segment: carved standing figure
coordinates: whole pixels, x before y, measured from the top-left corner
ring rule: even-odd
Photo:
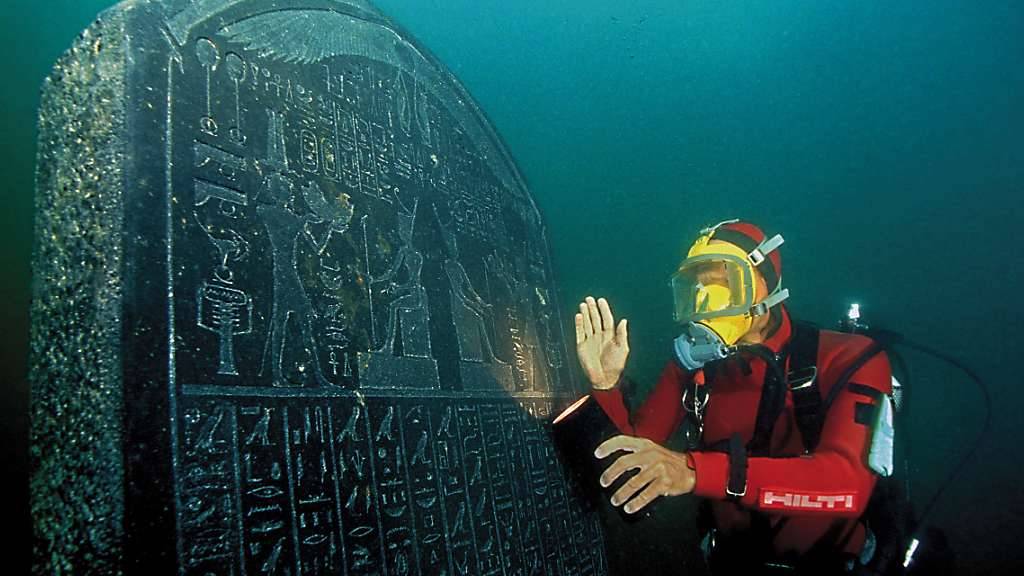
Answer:
[[[297,323],[301,333],[302,345],[311,358],[313,376],[319,385],[333,385],[323,375],[318,355],[316,340],[312,328],[313,309],[298,272],[298,240],[306,221],[291,209],[294,184],[284,173],[288,170],[285,152],[283,120],[273,111],[268,111],[268,155],[263,165],[273,170],[264,179],[257,197],[258,205],[256,211],[266,228],[272,251],[274,287],[268,346],[274,387],[300,386],[304,383],[291,382],[285,377],[283,367],[287,328],[290,320]],[[305,371],[304,365],[300,365],[298,370]]]

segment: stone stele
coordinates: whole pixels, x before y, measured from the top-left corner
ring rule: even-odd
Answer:
[[[580,392],[570,369],[542,218],[504,144],[459,81],[403,30],[362,0],[156,0],[125,2],[104,12],[59,61],[43,85],[40,119],[30,374],[32,385],[31,479],[35,573],[230,575],[606,574],[600,525],[571,488],[549,438],[548,415]]]

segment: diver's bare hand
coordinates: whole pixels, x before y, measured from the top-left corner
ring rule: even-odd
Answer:
[[[608,302],[603,298],[596,300],[588,295],[579,306],[579,311],[575,316],[576,347],[579,360],[585,374],[595,389],[605,390],[615,386],[624,368],[629,351],[626,319],[621,319],[616,327]]]
[[[615,507],[627,501],[624,511],[632,514],[642,509],[655,499],[662,496],[672,496],[690,493],[695,487],[696,473],[688,464],[686,454],[669,450],[648,439],[624,435],[619,435],[604,442],[594,452],[596,458],[603,458],[619,450],[631,452],[618,458],[600,477],[601,486],[608,487],[621,475],[631,469],[638,469],[637,473],[620,487],[611,497],[611,502]]]

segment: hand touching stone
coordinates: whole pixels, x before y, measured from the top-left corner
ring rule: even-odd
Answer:
[[[589,295],[579,306],[579,311],[575,316],[576,347],[579,360],[584,373],[595,389],[603,390],[613,388],[618,381],[624,368],[629,351],[626,319],[621,319],[616,327],[608,301],[603,298],[596,300]]]

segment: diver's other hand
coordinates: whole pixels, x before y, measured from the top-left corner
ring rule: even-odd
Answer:
[[[614,387],[623,371],[629,351],[627,327],[627,319],[621,319],[616,327],[608,301],[603,298],[596,300],[588,295],[579,306],[579,311],[575,316],[576,347],[579,360],[584,373],[595,389],[604,390]]]
[[[620,487],[611,497],[612,505],[617,506],[627,501],[623,511],[631,514],[638,512],[658,497],[682,495],[693,491],[696,481],[696,471],[689,466],[686,454],[670,450],[648,439],[624,435],[618,435],[604,442],[594,452],[596,458],[604,458],[620,450],[631,453],[619,457],[605,471],[600,478],[601,486],[606,487],[615,482],[618,477],[629,470],[636,469],[637,473]]]

